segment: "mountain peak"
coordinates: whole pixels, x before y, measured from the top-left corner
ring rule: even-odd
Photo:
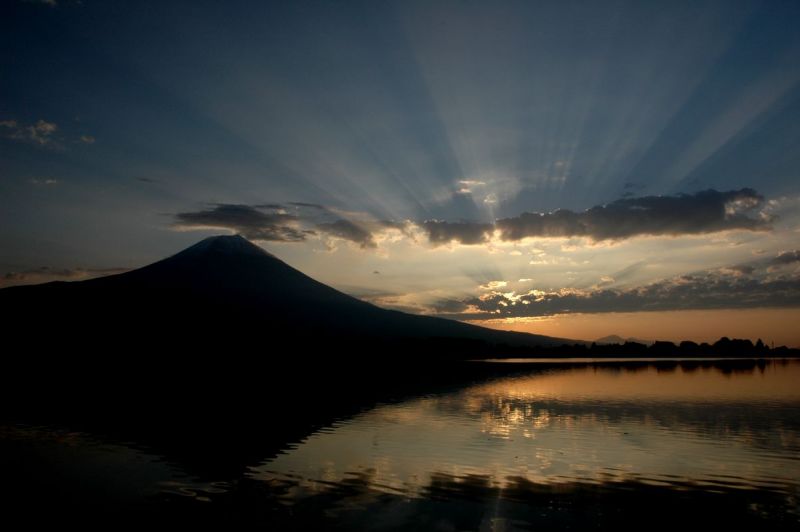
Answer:
[[[241,236],[231,235],[206,238],[175,255],[132,271],[89,280],[0,290],[0,310],[12,309],[13,324],[33,324],[43,308],[53,309],[51,314],[64,317],[51,322],[58,330],[71,331],[91,322],[97,331],[87,341],[105,349],[120,336],[136,337],[150,348],[168,337],[173,346],[193,345],[205,349],[209,343],[226,349],[231,345],[272,347],[278,351],[309,345],[320,352],[340,344],[350,352],[372,356],[385,348],[393,352],[414,352],[419,348],[437,356],[443,350],[452,357],[479,356],[484,352],[499,353],[507,346],[525,347],[574,343],[570,340],[488,329],[460,322],[382,309],[338,291],[307,276]],[[204,332],[195,344],[187,333],[198,328]]]
[[[177,254],[176,256],[187,257],[193,257],[211,254],[236,255],[263,256],[273,256],[261,248],[240,235],[235,235],[219,235],[206,238],[194,245]]]

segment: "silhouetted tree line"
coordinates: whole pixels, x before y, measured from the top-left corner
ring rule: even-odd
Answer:
[[[585,357],[591,358],[604,357],[678,357],[683,358],[702,357],[749,358],[784,357],[800,357],[800,349],[783,346],[771,348],[759,339],[754,343],[748,339],[731,339],[725,336],[713,344],[683,341],[678,344],[667,341],[657,341],[650,345],[636,342],[617,344],[578,343],[549,346],[533,346],[517,345],[474,339],[439,337],[413,338],[393,338],[361,337],[357,339],[327,339],[326,344],[334,343],[350,346],[349,352],[373,357],[376,353],[386,356],[397,356],[407,360],[416,358],[428,362],[486,358]]]
[[[497,349],[498,356],[548,356],[571,357],[733,357],[777,357],[800,356],[800,349],[783,346],[771,348],[760,339],[754,344],[750,339],[733,339],[724,337],[712,344],[683,341],[678,344],[668,341],[657,341],[650,345],[636,342],[626,342],[622,344],[577,344],[546,347],[524,348],[510,347]]]

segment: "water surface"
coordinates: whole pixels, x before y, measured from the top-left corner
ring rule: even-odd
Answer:
[[[301,485],[310,491],[322,490],[354,473],[369,473],[371,488],[418,496],[435,475],[484,475],[501,487],[510,478],[522,477],[537,483],[612,482],[634,479],[661,485],[725,486],[782,490],[792,494],[800,480],[800,433],[797,407],[800,403],[800,373],[797,366],[770,366],[741,373],[727,373],[713,367],[660,369],[654,366],[598,365],[592,364],[497,380],[455,392],[382,406],[323,430],[251,471],[252,477],[267,480],[284,477],[302,480]]]
[[[364,529],[507,530],[541,528],[671,528],[687,522],[709,526],[753,526],[774,530],[800,529],[800,363],[796,361],[570,361],[563,363],[527,361],[508,374],[440,392],[379,405],[316,430],[300,441],[289,442],[232,477],[214,479],[200,478],[170,459],[159,456],[159,449],[142,449],[133,442],[109,444],[84,434],[68,435],[73,450],[66,454],[51,428],[0,433],[8,459],[9,441],[34,441],[39,451],[22,453],[29,461],[48,460],[61,488],[91,476],[93,485],[125,485],[131,504],[142,501],[175,515],[208,518],[223,523],[259,523],[283,529],[337,528]],[[287,401],[283,408],[313,408],[315,401],[335,402],[335,396]],[[251,421],[279,434],[269,416]],[[77,471],[64,456],[83,465]],[[103,467],[115,475],[104,478]]]

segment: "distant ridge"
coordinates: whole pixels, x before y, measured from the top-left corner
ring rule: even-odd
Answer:
[[[627,342],[632,343],[637,343],[647,345],[652,345],[655,341],[648,340],[644,340],[632,337],[626,338],[621,337],[617,335],[610,335],[594,340],[594,343],[599,345],[618,344],[623,344]]]

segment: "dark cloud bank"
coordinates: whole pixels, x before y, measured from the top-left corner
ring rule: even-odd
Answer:
[[[758,212],[765,199],[754,190],[746,189],[724,192],[709,190],[690,195],[625,198],[581,212],[562,210],[546,213],[523,213],[516,217],[500,219],[493,223],[429,220],[418,224],[433,246],[454,242],[469,245],[487,243],[494,232],[504,241],[516,241],[529,237],[586,237],[596,241],[617,240],[646,235],[667,236],[702,234],[730,230],[762,231],[771,229],[772,219]],[[326,207],[316,204],[296,202],[283,205],[270,204],[254,205],[232,204],[214,204],[200,211],[177,213],[174,225],[184,228],[214,227],[234,231],[252,240],[291,242],[305,241],[308,236],[321,234],[341,238],[355,243],[364,248],[376,248],[374,232],[390,228],[407,231],[409,222],[351,220]]]
[[[279,206],[268,205],[264,206],[253,206],[238,204],[214,204],[209,209],[193,212],[177,213],[176,218],[176,226],[192,228],[213,227],[233,230],[251,240],[297,242],[304,241],[309,231],[297,229],[298,217],[281,210]]]
[[[582,212],[559,210],[548,213],[523,213],[516,217],[500,219],[493,224],[462,222],[426,221],[423,226],[432,244],[455,242],[466,244],[478,244],[488,241],[493,231],[498,230],[500,239],[506,241],[516,241],[529,237],[587,237],[595,241],[624,239],[637,236],[652,235],[674,236],[710,233],[734,229],[755,231],[771,229],[771,219],[753,214],[765,201],[754,189],[745,189],[723,192],[712,190],[674,196],[650,196],[620,199],[605,205],[596,206]]]
[[[406,223],[386,221],[358,221],[347,219],[325,206],[310,203],[294,202],[285,205],[275,204],[246,205],[242,204],[212,204],[206,209],[198,211],[178,213],[175,217],[174,225],[181,228],[217,228],[231,230],[251,240],[282,242],[303,242],[310,236],[323,235],[339,238],[356,243],[362,248],[377,248],[374,236],[375,231],[390,228],[405,230]]]

